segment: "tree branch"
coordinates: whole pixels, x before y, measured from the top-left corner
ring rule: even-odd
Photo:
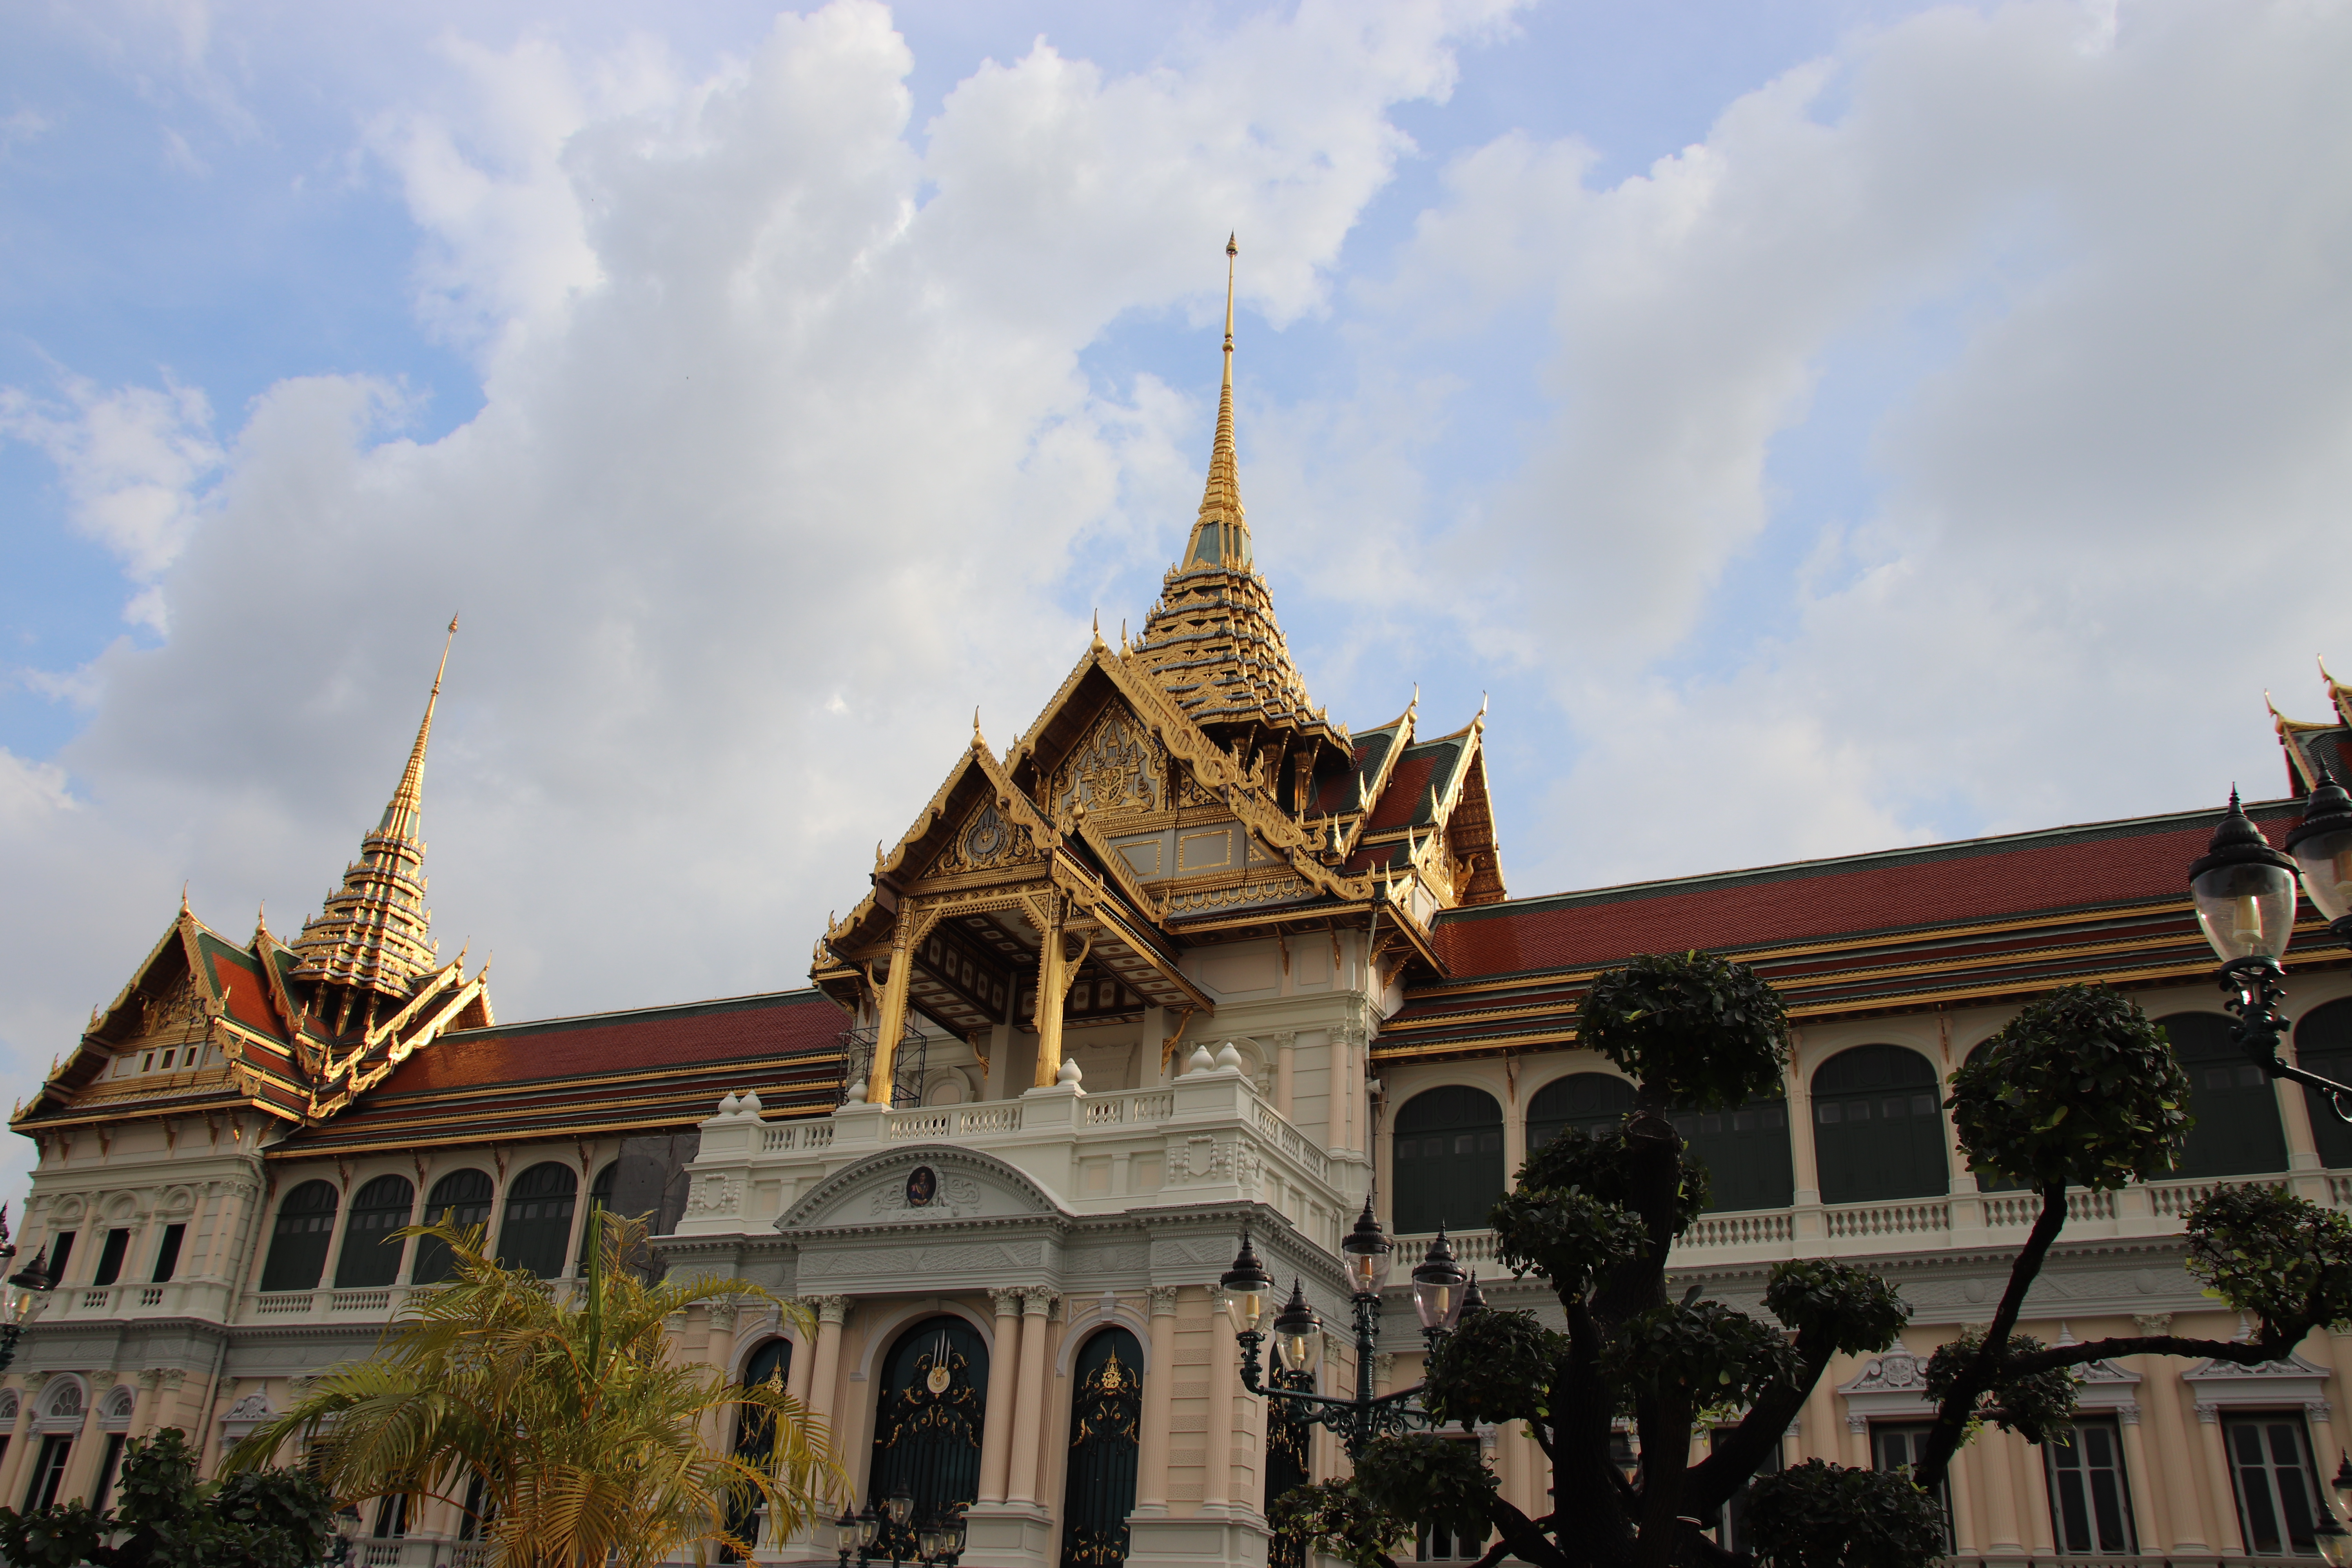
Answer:
[[[1797,1346],[1803,1372],[1798,1384],[1772,1390],[1755,1403],[1733,1431],[1707,1457],[1690,1468],[1685,1479],[1684,1511],[1702,1516],[1722,1507],[1751,1479],[1759,1465],[1795,1420],[1832,1359],[1835,1348],[1823,1338],[1801,1332]]]
[[[2252,1366],[2284,1358],[2304,1335],[2284,1342],[2265,1335],[2252,1341],[2225,1342],[2163,1335],[2117,1337],[2054,1347],[2010,1358],[2006,1369],[2021,1376],[2053,1368],[2137,1354],[2162,1354],[2208,1358]]]
[[[1932,1490],[1943,1481],[1950,1458],[1958,1447],[1979,1396],[1994,1384],[2009,1338],[2021,1312],[2024,1299],[2066,1218],[2066,1185],[2062,1177],[2042,1189],[2042,1207],[2012,1267],[2010,1281],[1986,1337],[1940,1406],[1925,1447],[1913,1473],[1918,1484]]]

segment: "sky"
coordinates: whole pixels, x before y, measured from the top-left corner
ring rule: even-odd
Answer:
[[[1294,5],[837,0],[824,5],[30,0],[0,12],[0,1069],[26,1095],[166,927],[180,899],[233,937],[314,911],[396,783],[453,611],[461,615],[425,777],[426,864],[443,951],[494,955],[498,1011],[509,1020],[795,986],[828,910],[845,910],[980,723],[1001,751],[1102,628],[1140,624],[1197,506],[1214,414],[1225,236],[1239,234],[1238,445],[1256,553],[1314,698],[1360,729],[1419,701],[1425,732],[1464,724],[1484,700],[1505,872],[1516,896],[2170,810],[2284,790],[2263,693],[2303,718],[2325,712],[2315,656],[2352,647],[2337,574],[2352,480],[2352,5],[2339,0],[2059,0],[1928,5],[1843,0],[1302,0]]]

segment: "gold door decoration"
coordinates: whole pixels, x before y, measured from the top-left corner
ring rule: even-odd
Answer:
[[[1128,1514],[1133,1510],[1141,1412],[1140,1345],[1128,1330],[1114,1327],[1095,1334],[1076,1357],[1065,1500],[1061,1568],[1121,1568],[1129,1551]]]

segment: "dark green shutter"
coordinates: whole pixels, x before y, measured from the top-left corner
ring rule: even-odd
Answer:
[[[1948,1191],[1949,1180],[1938,1082],[1933,1066],[1917,1052],[1894,1045],[1868,1045],[1842,1051],[1822,1066],[1812,1077],[1813,1131],[1822,1202],[1828,1204],[1887,1201],[1940,1195]]]
[[[2191,1085],[2189,1110],[2196,1120],[2175,1174],[2190,1178],[2284,1171],[2288,1162],[2273,1080],[2228,1039],[2232,1021],[2221,1013],[2188,1012],[2158,1018]]]
[[[259,1289],[265,1292],[314,1289],[320,1282],[331,1238],[338,1202],[334,1186],[323,1181],[310,1181],[296,1186],[280,1205]]]
[[[1500,1108],[1493,1097],[1468,1086],[1449,1086],[1428,1090],[1408,1101],[1397,1114],[1392,1135],[1392,1231],[1407,1235],[1434,1231],[1442,1225],[1455,1231],[1485,1228],[1504,1188],[1503,1121]]]
[[[2301,1068],[2338,1082],[2352,1083],[2352,997],[2326,1003],[2306,1014],[2295,1026],[2294,1036],[2294,1060]],[[2325,1165],[2332,1169],[2352,1168],[2352,1127],[2336,1115],[2328,1095],[2306,1088],[2305,1091],[2317,1150]]]

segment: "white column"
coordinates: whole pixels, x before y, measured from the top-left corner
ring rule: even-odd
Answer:
[[[1179,1290],[1177,1287],[1150,1287],[1150,1366],[1145,1374],[1143,1393],[1143,1425],[1139,1437],[1137,1480],[1137,1513],[1165,1513],[1171,1447],[1171,1399],[1175,1373],[1175,1340]]]
[[[982,1422],[982,1448],[978,1501],[988,1505],[1005,1500],[1009,1458],[1013,1446],[1013,1406],[1020,1372],[1019,1331],[1023,1292],[1016,1289],[991,1289],[995,1311],[993,1345]]]
[[[838,1295],[814,1297],[812,1301],[819,1317],[810,1386],[809,1408],[824,1418],[836,1433],[844,1425],[835,1408],[843,1331],[849,1307],[848,1298]]]
[[[1043,1469],[1040,1444],[1043,1429],[1048,1311],[1058,1297],[1049,1289],[1033,1289],[1024,1291],[1020,1375],[1013,1422],[1013,1443],[1008,1464],[1007,1501],[1017,1503],[1036,1503],[1039,1477]]]

